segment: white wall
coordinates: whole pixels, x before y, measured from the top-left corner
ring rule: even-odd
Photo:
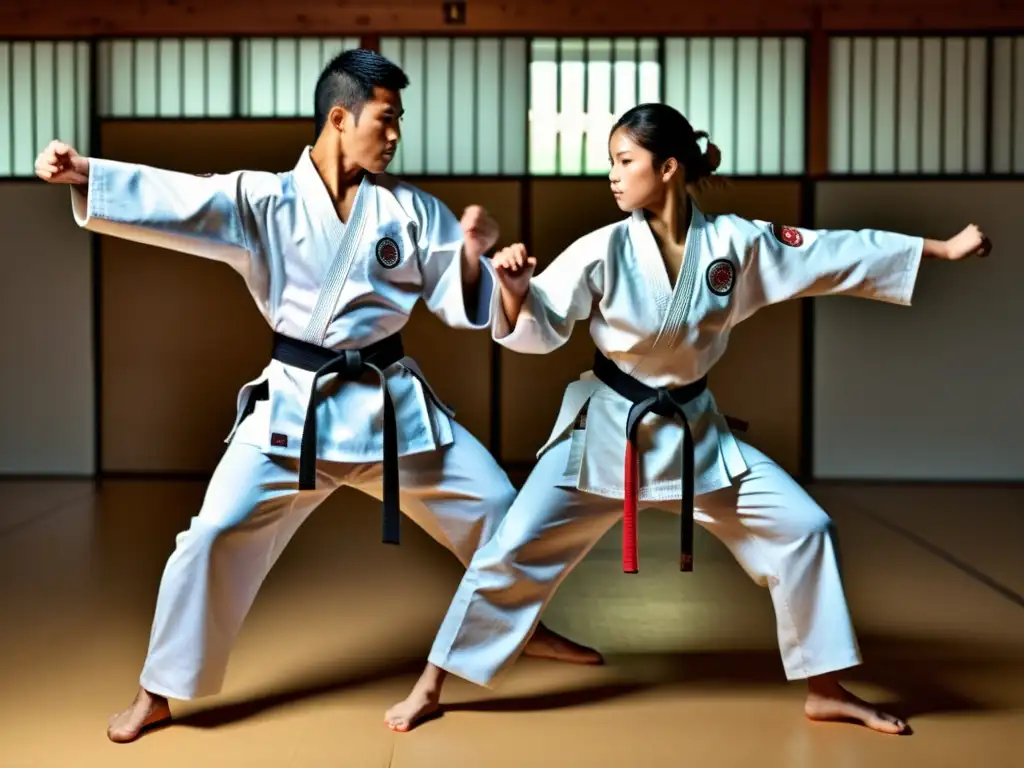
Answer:
[[[990,259],[955,264],[924,261],[911,308],[901,308],[876,302],[834,297],[815,300],[814,391],[814,465],[816,477],[922,480],[1024,480],[1024,406],[1019,398],[1024,390],[1024,249],[1021,245],[1021,217],[1024,212],[1024,182],[866,182],[828,182],[818,185],[816,226],[824,228],[881,228],[945,239],[970,222],[979,224],[996,246]]]
[[[3,372],[0,376],[0,474],[42,474],[87,475],[94,471],[94,370],[92,356],[92,290],[89,234],[79,230],[72,218],[68,188],[23,181],[0,182],[0,357]]]

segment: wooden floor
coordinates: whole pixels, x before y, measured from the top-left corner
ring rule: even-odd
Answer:
[[[855,692],[886,702],[912,722],[914,736],[889,738],[854,726],[808,723],[801,715],[802,688],[783,679],[768,595],[751,583],[718,543],[700,534],[697,573],[682,576],[674,567],[677,519],[651,512],[641,517],[643,571],[632,578],[619,573],[618,531],[613,531],[566,582],[545,616],[552,626],[607,652],[608,666],[588,669],[523,659],[500,690],[488,691],[452,680],[444,717],[409,734],[393,734],[382,725],[382,714],[412,683],[461,572],[449,554],[407,523],[401,549],[380,545],[378,505],[348,490],[340,492],[303,527],[265,584],[239,639],[222,696],[174,707],[179,723],[130,745],[110,745],[104,733],[108,713],[129,703],[144,655],[158,579],[175,537],[199,507],[203,483],[124,481],[106,482],[0,482],[0,764],[1,768],[127,766],[478,768],[568,766],[817,768],[894,767],[1021,768],[1024,756],[1024,489],[829,487],[812,489],[838,523],[849,597],[868,664],[851,679]]]

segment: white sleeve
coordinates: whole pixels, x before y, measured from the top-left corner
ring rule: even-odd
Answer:
[[[749,221],[735,217],[719,217],[731,224],[731,237],[739,238],[734,247],[742,259],[738,276],[732,324],[740,322],[764,307],[791,299],[831,295],[844,295],[904,305],[910,304],[923,253],[924,239],[880,230],[813,230],[781,226],[762,221]]]
[[[227,263],[242,275],[252,288],[266,281],[267,269],[258,239],[254,215],[246,190],[247,172],[203,176],[90,157],[87,191],[72,186],[72,208],[77,224],[90,231]]]
[[[463,233],[460,223],[447,206],[433,196],[420,192],[415,197],[418,226],[417,246],[423,283],[423,297],[428,309],[452,328],[482,330],[490,327],[498,298],[497,283],[489,258],[480,257],[481,268],[476,299],[465,296],[463,285]]]
[[[507,349],[526,354],[546,354],[559,348],[568,341],[576,323],[587,318],[591,314],[595,293],[591,280],[591,269],[604,254],[595,251],[603,246],[592,237],[586,237],[576,241],[539,274],[532,279],[514,329],[510,329],[508,320],[499,302],[496,310],[492,338]]]

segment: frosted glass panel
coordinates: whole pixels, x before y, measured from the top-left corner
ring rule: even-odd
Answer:
[[[984,173],[988,119],[986,104],[988,41],[977,37],[878,38],[866,37],[838,37],[831,40],[830,123],[830,172],[841,174],[957,174]],[[1000,95],[1000,48],[995,41],[993,117],[995,126],[1006,125],[1008,91]],[[999,171],[999,128],[993,132],[995,169]]]
[[[449,105],[452,149],[452,172],[459,174],[473,174],[476,169],[475,159],[477,122],[475,118],[477,111],[476,105],[478,90],[477,82],[479,73],[475,61],[476,47],[472,39],[458,39],[452,42],[452,60],[453,64],[451,104]]]
[[[503,47],[499,40],[491,39],[477,41],[476,50],[476,70],[477,74],[476,109],[474,117],[477,128],[474,155],[476,172],[482,174],[498,174],[502,166],[501,157],[503,132],[507,130],[501,117],[502,97],[501,83],[502,79]]]
[[[661,100],[661,70],[658,40],[653,38],[550,38],[533,40],[530,65],[530,173],[542,175],[605,175],[608,171],[607,143],[609,132],[617,117],[638,103]]]
[[[502,97],[500,115],[503,124],[500,148],[502,161],[501,172],[505,174],[520,175],[527,173],[527,127],[528,113],[527,94],[530,87],[529,78],[527,40],[520,38],[507,38],[502,41]]]
[[[88,109],[90,96],[88,43],[71,41],[0,42],[0,177],[34,177],[34,160],[41,148],[54,138],[68,142],[84,153],[89,152]]]
[[[180,40],[159,40],[158,45],[158,55],[155,85],[156,96],[159,104],[159,116],[168,118],[181,117],[184,113],[184,82],[182,46]]]
[[[588,131],[586,105],[587,67],[585,46],[586,42],[581,39],[563,39],[561,43],[561,63],[556,72],[560,80],[558,84],[560,97],[558,112],[559,127],[556,144],[556,162],[562,174],[579,175],[583,170],[583,153],[585,136]]]
[[[783,68],[781,80],[784,96],[782,100],[783,117],[782,170],[784,175],[799,175],[805,172],[806,121],[805,114],[806,94],[805,90],[806,72],[806,60],[805,41],[800,38],[786,38],[783,42]]]
[[[231,117],[234,112],[235,86],[233,79],[233,42],[227,39],[207,40],[206,52],[208,63],[206,78],[206,92],[207,96],[206,113],[207,117]]]
[[[558,40],[533,40],[530,67],[530,91],[531,97],[529,117],[530,135],[530,173],[539,175],[554,174],[558,172],[559,90],[558,64],[556,59],[558,46]]]
[[[184,60],[184,114],[188,117],[204,117],[207,113],[207,97],[206,78],[209,68],[207,56],[207,47],[204,40],[185,40],[182,47],[182,53]]]
[[[422,115],[425,127],[427,155],[426,170],[428,174],[439,174],[450,173],[451,165],[451,123],[453,116],[451,107],[452,95],[452,63],[450,59],[453,40],[444,38],[428,38],[426,42],[427,73],[424,83],[425,89],[424,98],[427,106]]]
[[[665,39],[665,102],[682,111],[696,131],[706,131],[722,151],[721,173],[732,175],[802,174],[804,164],[804,111],[805,45],[801,38],[747,37],[727,38],[673,37]]]
[[[410,82],[403,92],[403,103],[405,114],[402,120],[402,136],[398,151],[390,167],[391,171],[404,174],[425,174],[427,160],[426,143],[428,122],[439,118],[438,114],[429,109],[426,99],[427,89],[426,79],[427,65],[426,55],[427,49],[425,40],[421,38],[404,39],[394,38],[381,40],[381,53],[403,68]]]
[[[134,108],[129,108],[129,113],[138,117],[155,117],[158,113],[159,78],[158,69],[158,40],[139,40],[135,45],[135,62],[134,75],[130,84]]]
[[[313,117],[315,113],[314,94],[317,80],[324,66],[337,55],[345,50],[360,47],[359,37],[303,38],[279,37],[275,38],[246,38],[239,41],[241,80],[240,86],[239,111],[241,117],[282,118]]]
[[[233,48],[231,40],[224,38],[150,38],[136,39],[103,40],[98,43],[98,108],[101,118],[179,118],[228,117],[233,114],[234,81]]]
[[[1024,37],[1000,37],[993,40],[993,82],[992,171],[998,173],[1024,173],[1024,83]]]
[[[526,43],[522,38],[438,38],[386,37],[381,39],[381,53],[403,68],[411,82],[403,93],[405,115],[402,125],[402,143],[389,170],[404,174],[450,175],[455,174],[521,174],[525,171],[526,69]]]

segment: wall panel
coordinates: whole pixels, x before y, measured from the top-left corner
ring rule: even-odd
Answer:
[[[238,388],[259,373],[268,360],[272,333],[258,312],[240,276],[224,264],[104,236],[101,241],[102,300],[103,470],[117,472],[211,472],[223,451],[223,440],[232,425]],[[103,156],[123,161],[140,162],[187,172],[226,172],[243,166],[279,171],[291,168],[309,132],[307,125],[201,121],[184,123],[137,122],[104,124],[101,131]]]
[[[92,353],[92,308],[91,237],[74,224],[68,187],[28,182],[0,182],[0,229],[3,233],[3,246],[0,250],[0,358],[5,362],[0,380],[0,474],[45,474],[88,475],[94,471],[94,371]]]
[[[491,438],[491,392],[493,384],[491,368],[492,343],[490,331],[452,330],[431,314],[421,302],[415,310],[406,330],[406,348],[415,358],[442,399],[456,408],[456,419],[489,448]],[[473,204],[482,205],[493,215],[502,230],[498,248],[521,239],[520,199],[520,181],[441,180],[421,181],[413,179],[413,183],[438,197],[460,218],[466,206]]]
[[[814,463],[816,477],[900,480],[1022,480],[1024,473],[1020,436],[1024,428],[1024,409],[1015,406],[1024,387],[1024,365],[1020,352],[1024,312],[1018,289],[1024,282],[1024,267],[1017,244],[1023,182],[824,182],[817,190],[817,226],[833,228],[874,227],[945,239],[972,221],[980,225],[996,244],[991,258],[956,264],[923,262],[910,309],[844,297],[815,299],[814,398]]]

